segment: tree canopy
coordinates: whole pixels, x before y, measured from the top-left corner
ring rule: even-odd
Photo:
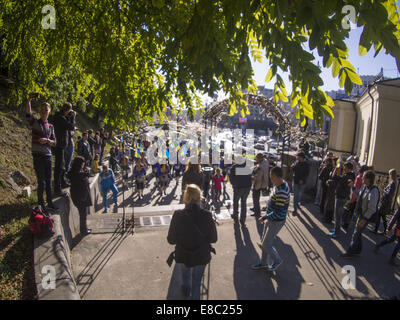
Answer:
[[[400,23],[396,1],[278,0],[223,1],[209,0],[130,0],[26,0],[22,1],[0,0],[0,64],[9,70],[15,80],[14,95],[20,103],[25,97],[24,90],[37,92],[56,103],[63,102],[52,97],[55,79],[62,79],[66,90],[73,90],[72,100],[90,98],[91,104],[106,111],[106,121],[120,127],[133,128],[139,119],[151,120],[155,111],[163,120],[166,107],[177,109],[183,105],[193,115],[195,108],[201,105],[199,94],[207,93],[211,96],[220,89],[229,94],[231,113],[240,111],[243,116],[249,112],[242,91],[256,92],[257,86],[252,78],[253,74],[249,53],[255,61],[260,61],[264,53],[270,64],[266,79],[268,83],[275,75],[274,97],[276,101],[291,101],[291,105],[297,108],[297,116],[304,124],[306,117],[313,119],[321,126],[324,114],[332,116],[333,101],[319,88],[324,84],[313,53],[323,58],[323,66],[331,68],[333,77],[338,77],[340,86],[350,93],[354,83],[360,84],[361,80],[348,59],[348,49],[344,41],[349,37],[350,28],[344,28],[342,23],[347,13],[342,13],[343,6],[350,5],[354,7],[358,26],[364,28],[359,43],[359,55],[364,55],[372,48],[376,55],[383,49],[398,60],[400,56]],[[49,22],[46,11],[42,14],[42,7],[52,5],[55,9],[55,28],[43,29],[43,21]],[[278,71],[289,72],[292,92],[288,93]]]

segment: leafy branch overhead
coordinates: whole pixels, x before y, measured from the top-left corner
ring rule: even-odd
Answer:
[[[348,59],[348,49],[344,42],[350,32],[342,27],[344,5],[354,5],[358,26],[363,28],[359,46],[359,54],[364,56],[372,47],[376,55],[383,49],[400,61],[400,23],[396,1],[266,0],[239,1],[233,0],[216,1],[212,0],[181,1],[167,0],[142,0],[130,1],[98,0],[20,1],[0,0],[0,63],[9,70],[16,82],[14,94],[22,102],[24,88],[29,91],[36,91],[51,99],[53,92],[52,80],[62,77],[69,80],[66,90],[72,86],[76,95],[83,98],[92,97],[91,104],[106,111],[106,120],[121,127],[134,127],[138,120],[151,119],[155,112],[164,120],[166,106],[177,110],[187,106],[190,115],[200,104],[199,93],[208,93],[211,97],[217,90],[224,90],[230,97],[231,114],[240,110],[247,114],[246,102],[242,97],[241,90],[256,91],[249,53],[257,61],[267,58],[271,66],[265,81],[276,79],[274,88],[275,100],[288,101],[297,109],[297,115],[303,124],[306,117],[313,119],[321,126],[324,115],[332,116],[333,102],[320,88],[323,84],[315,58],[307,49],[322,57],[324,67],[331,68],[333,77],[338,77],[340,86],[350,93],[354,84],[361,84],[361,80]],[[53,5],[56,11],[56,29],[42,28],[42,6]],[[289,94],[280,75],[280,71],[289,72],[293,91]]]

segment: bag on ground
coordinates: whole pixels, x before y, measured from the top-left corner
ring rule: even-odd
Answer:
[[[42,238],[51,237],[54,233],[54,221],[47,214],[43,212],[40,206],[33,208],[31,214],[29,221],[29,225],[31,230],[33,234],[40,238]]]

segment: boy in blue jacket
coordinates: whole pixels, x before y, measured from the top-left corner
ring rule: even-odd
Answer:
[[[108,168],[108,165],[103,165],[102,168],[102,172],[100,173],[98,182],[99,184],[99,188],[103,197],[103,204],[105,208],[105,213],[109,212],[108,211],[108,207],[107,194],[110,189],[113,193],[113,201],[115,205],[115,209],[117,209],[117,200],[118,190],[115,184],[115,178],[114,174],[112,170]]]

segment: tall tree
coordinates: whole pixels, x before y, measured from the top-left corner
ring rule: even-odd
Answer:
[[[400,56],[400,26],[397,3],[393,0],[362,1],[312,0],[252,0],[248,1],[226,0],[151,0],[120,1],[112,0],[28,0],[22,1],[0,0],[0,45],[4,65],[15,71],[17,83],[14,94],[22,101],[22,87],[49,97],[52,93],[51,80],[64,74],[77,91],[77,95],[87,96],[91,94],[95,97],[91,104],[106,109],[106,120],[121,127],[133,127],[138,119],[151,119],[155,111],[163,119],[165,108],[186,105],[190,114],[201,104],[197,93],[207,93],[211,96],[218,90],[224,90],[230,97],[231,112],[249,113],[245,102],[242,98],[242,90],[256,90],[249,53],[258,62],[264,53],[270,64],[266,82],[276,76],[274,91],[276,100],[289,101],[297,110],[297,116],[304,125],[306,117],[312,118],[321,126],[324,113],[332,117],[333,102],[320,88],[323,84],[314,56],[308,49],[323,58],[323,66],[332,69],[332,76],[338,78],[340,86],[350,92],[354,83],[359,84],[361,80],[348,59],[348,49],[344,41],[350,34],[343,20],[348,13],[341,13],[346,5],[353,9],[358,26],[364,28],[359,43],[359,54],[366,54],[372,47],[377,55],[383,48],[398,60]],[[293,90],[289,95],[279,74],[280,70],[289,72]],[[47,4],[55,8],[55,29],[45,27],[51,21],[49,12],[41,11]]]

